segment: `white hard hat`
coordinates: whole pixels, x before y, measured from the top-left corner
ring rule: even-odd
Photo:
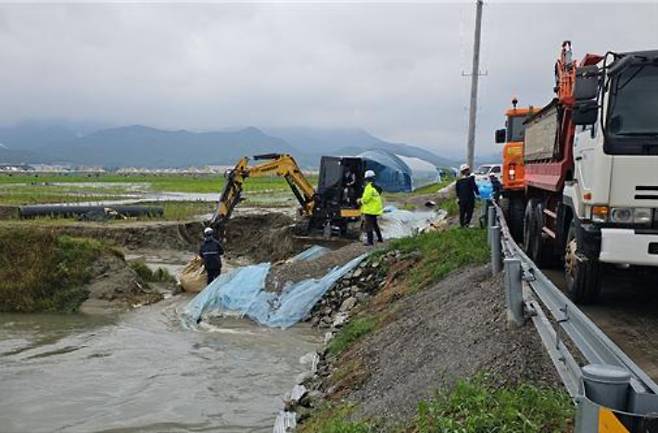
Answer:
[[[203,232],[205,234],[203,235],[208,235],[213,234],[214,230],[210,227],[206,227]]]
[[[368,179],[369,178],[375,178],[375,172],[372,170],[367,170],[364,175],[364,178]]]
[[[461,164],[460,168],[460,172],[462,172],[466,170],[469,170],[470,168],[470,166],[468,164],[464,163],[465,164]]]

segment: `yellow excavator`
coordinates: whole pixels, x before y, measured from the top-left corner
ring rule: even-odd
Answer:
[[[345,237],[348,233],[348,227],[350,223],[359,221],[361,215],[357,200],[363,190],[364,161],[360,158],[323,156],[321,160],[317,191],[306,178],[293,157],[288,154],[266,154],[253,156],[253,160],[268,160],[265,162],[250,166],[248,157],[241,158],[234,168],[225,173],[226,182],[220,197],[217,208],[210,223],[220,237],[224,237],[225,226],[235,207],[242,199],[243,185],[247,178],[253,177],[277,175],[283,177],[287,182],[300,205],[299,211],[301,215],[307,218],[306,233],[321,229],[325,237],[330,237],[334,232]]]

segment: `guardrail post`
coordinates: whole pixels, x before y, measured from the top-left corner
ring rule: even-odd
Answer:
[[[582,367],[583,380],[585,396],[597,404],[614,410],[623,411],[627,411],[627,405],[628,391],[630,387],[631,373],[621,368],[604,364],[590,364]]]
[[[487,210],[487,237],[488,245],[491,246],[492,242],[492,238],[491,240],[492,234],[492,228],[495,224],[495,214],[496,210],[493,206],[489,206]]]
[[[491,228],[491,256],[492,274],[495,275],[499,273],[502,269],[502,264],[501,231],[500,226],[496,225]]]
[[[523,310],[522,281],[522,271],[520,258],[505,258],[504,263],[506,298],[507,314],[508,322],[514,323],[517,327],[524,325],[525,321]]]

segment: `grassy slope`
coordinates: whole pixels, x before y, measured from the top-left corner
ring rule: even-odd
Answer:
[[[547,433],[570,431],[569,425],[573,417],[573,407],[567,394],[561,390],[524,385],[508,388],[494,388],[483,378],[461,380],[452,391],[438,392],[432,400],[419,402],[417,417],[408,425],[403,427],[399,432],[428,433],[476,433],[494,431],[502,432]],[[453,228],[443,232],[433,232],[393,241],[382,254],[389,250],[400,250],[403,257],[416,257],[417,262],[403,275],[400,287],[407,286],[409,293],[428,287],[443,278],[451,272],[462,267],[485,263],[489,256],[485,230]],[[355,420],[351,418],[352,406],[329,404],[315,414],[301,426],[301,433],[363,433],[379,431],[376,420]],[[352,345],[377,328],[378,320],[366,311],[351,320],[334,338],[327,348],[331,355],[338,356]],[[338,365],[337,374],[351,366]]]
[[[430,232],[411,237],[395,240],[391,242],[389,249],[399,250],[404,254],[420,254],[419,263],[414,268],[414,272],[407,276],[408,281],[413,289],[418,289],[432,284],[458,268],[469,265],[485,263],[489,256],[489,251],[486,245],[486,231],[479,229],[468,229],[452,228],[443,232]]]
[[[494,387],[484,376],[459,381],[454,388],[446,392],[439,392],[431,399],[419,402],[416,417],[406,426],[402,426],[398,431],[402,433],[483,433],[491,432],[510,433],[561,433],[572,431],[572,420],[574,416],[574,407],[567,393],[561,390],[524,384],[511,387]],[[328,405],[309,421],[303,424],[300,433],[373,433],[380,431],[375,422],[354,420],[349,417],[355,408],[345,405]]]
[[[0,311],[16,311],[20,312],[43,311],[74,311],[87,298],[87,293],[79,288],[91,278],[90,268],[98,256],[108,250],[100,242],[88,239],[80,239],[63,236],[56,236],[48,232],[14,228],[10,230],[0,228]]]

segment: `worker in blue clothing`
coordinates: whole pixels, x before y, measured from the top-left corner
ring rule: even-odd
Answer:
[[[214,236],[214,231],[211,227],[204,228],[204,240],[199,251],[199,256],[203,259],[205,268],[207,275],[207,283],[209,284],[221,274],[221,270],[222,264],[221,257],[224,253],[224,250],[221,244]]]
[[[494,202],[498,203],[500,197],[502,193],[502,188],[503,190],[502,184],[498,178],[494,173],[490,173],[489,177],[492,187],[492,193],[491,198]]]

